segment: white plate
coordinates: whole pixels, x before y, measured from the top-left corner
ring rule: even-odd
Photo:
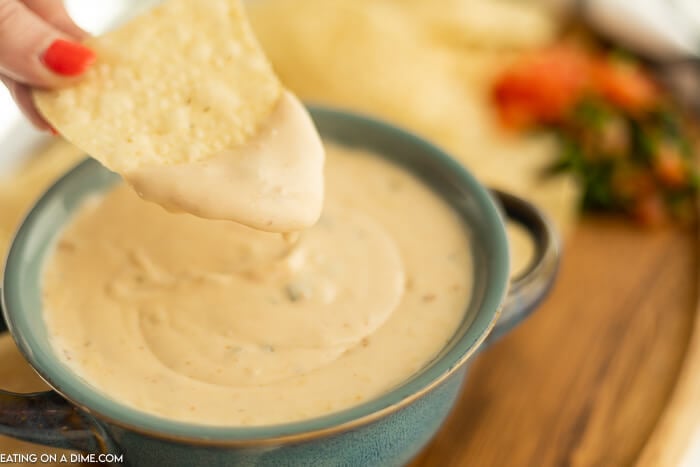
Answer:
[[[700,56],[700,13],[699,0],[584,0],[584,10],[590,23],[608,37],[634,50],[663,62]]]

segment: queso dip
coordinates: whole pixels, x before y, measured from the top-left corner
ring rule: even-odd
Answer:
[[[444,347],[463,320],[472,287],[472,268],[468,235],[460,218],[448,205],[410,173],[370,153],[327,144],[326,193],[323,214],[316,225],[291,237],[258,231],[230,222],[205,220],[186,214],[171,214],[156,205],[143,201],[125,185],[118,185],[102,196],[87,200],[58,238],[43,275],[43,308],[52,343],[66,365],[108,396],[142,411],[171,419],[209,425],[246,426],[277,424],[316,417],[363,403],[392,389],[426,366]]]

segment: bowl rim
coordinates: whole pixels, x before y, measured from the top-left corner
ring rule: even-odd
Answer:
[[[498,320],[508,291],[510,260],[505,223],[500,210],[486,188],[462,165],[437,146],[405,129],[365,114],[315,104],[307,106],[313,119],[335,119],[347,125],[370,126],[394,139],[402,140],[434,158],[456,175],[466,187],[484,214],[495,246],[488,258],[492,276],[486,286],[477,316],[487,314],[475,339],[469,339],[466,331],[456,341],[452,347],[411,378],[389,391],[362,404],[316,418],[274,425],[243,427],[215,426],[172,420],[147,413],[118,402],[96,390],[73,373],[61,367],[55,368],[31,350],[32,326],[27,313],[22,313],[12,266],[20,261],[32,219],[39,216],[46,204],[83,169],[98,162],[88,158],[74,166],[56,181],[36,202],[20,225],[9,249],[0,295],[0,306],[10,332],[20,351],[38,374],[51,388],[71,403],[102,422],[153,438],[199,446],[232,447],[244,447],[301,442],[332,435],[366,425],[395,413],[429,393],[465,365],[480,347]],[[454,203],[440,196],[454,208]]]

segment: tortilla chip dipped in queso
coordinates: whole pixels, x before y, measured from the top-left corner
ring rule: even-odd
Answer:
[[[208,0],[205,5],[189,0],[171,0],[117,30],[89,40],[88,45],[98,53],[98,62],[76,86],[60,90],[36,90],[34,96],[39,111],[65,138],[123,177],[144,199],[155,202],[172,211],[185,211],[203,218],[232,220],[260,230],[283,232],[301,230],[314,224],[319,218],[323,202],[324,148],[309,116],[295,96],[283,88],[253,35],[242,6],[238,0]]]

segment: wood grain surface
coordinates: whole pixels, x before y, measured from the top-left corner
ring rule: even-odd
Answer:
[[[410,466],[417,467],[477,466],[482,467],[568,466],[621,467],[634,464],[658,421],[674,388],[694,324],[697,289],[696,237],[694,232],[670,229],[653,232],[641,231],[620,221],[605,219],[587,219],[577,228],[566,246],[560,277],[550,297],[535,315],[479,358],[474,366],[457,407],[435,439]]]
[[[700,303],[697,303],[696,316],[690,340],[677,382],[669,402],[666,407],[649,440],[646,444],[637,462],[637,467],[673,466],[678,467],[695,467],[700,465],[700,322],[698,318],[700,311]]]

